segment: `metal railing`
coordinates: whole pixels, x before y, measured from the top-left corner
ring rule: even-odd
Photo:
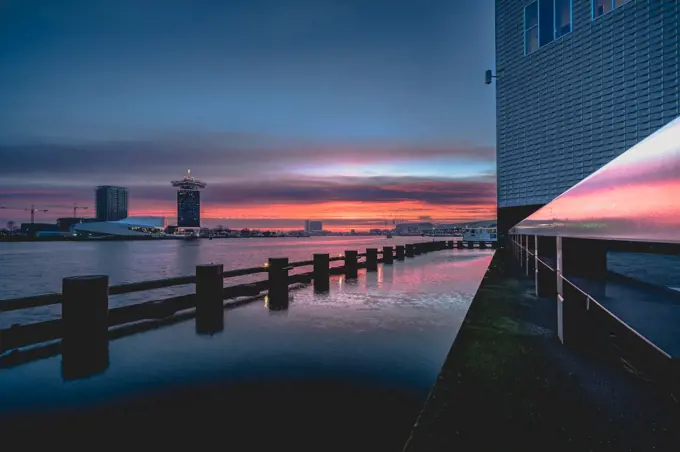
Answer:
[[[607,298],[602,288],[614,283],[615,276],[607,267],[607,253],[611,251],[652,254],[674,254],[680,257],[680,122],[678,118],[609,163],[510,229],[509,241],[514,259],[519,261],[526,274],[535,273],[536,295],[557,300],[557,329],[559,338],[564,344],[605,339],[607,330],[612,342],[620,342],[622,353],[634,351],[642,361],[653,362],[650,366],[676,375],[679,383],[680,339],[657,334],[656,328],[640,324],[635,328],[629,324],[635,320],[608,308]],[[646,299],[642,294],[653,294],[678,307],[678,317],[670,320],[666,317],[670,311],[658,311],[658,322],[676,322],[680,317],[680,293],[640,282],[633,288],[633,280],[615,281],[621,293]],[[631,304],[628,309],[646,309]],[[604,331],[598,335],[598,328]]]

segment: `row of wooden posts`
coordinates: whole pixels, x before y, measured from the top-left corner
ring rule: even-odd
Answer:
[[[313,282],[315,292],[328,292],[331,274],[344,274],[347,279],[357,278],[359,268],[365,268],[369,272],[377,271],[379,262],[388,265],[429,252],[464,247],[461,241],[433,241],[379,248],[368,248],[363,255],[354,250],[348,250],[338,257],[331,257],[328,253],[314,254],[312,261],[289,263],[289,258],[270,258],[263,268],[224,271],[222,264],[197,265],[195,278],[186,277],[110,287],[108,275],[64,277],[61,294],[52,294],[19,300],[4,300],[4,305],[15,309],[23,304],[31,306],[60,303],[62,307],[62,320],[13,327],[1,332],[0,339],[6,339],[6,347],[0,347],[0,351],[61,337],[61,352],[64,366],[76,369],[75,375],[81,374],[83,362],[89,367],[105,366],[104,357],[108,364],[108,327],[151,319],[167,318],[184,309],[195,308],[196,328],[198,334],[213,334],[224,329],[224,299],[242,296],[257,297],[265,288],[267,305],[270,310],[280,310],[288,308],[290,284]],[[127,293],[188,283],[184,279],[191,279],[196,285],[195,295],[181,296],[170,299],[109,309],[109,294]],[[262,272],[268,273],[268,280],[224,288],[224,278]],[[289,275],[291,269],[312,264],[313,272]],[[331,267],[331,262],[344,261],[344,266]],[[365,256],[365,262],[358,261]],[[53,300],[58,295],[58,301]]]

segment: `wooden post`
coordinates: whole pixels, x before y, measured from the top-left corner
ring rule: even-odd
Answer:
[[[320,293],[328,292],[330,284],[329,283],[329,254],[313,254],[313,274],[314,288],[315,292]]]
[[[395,250],[396,258],[399,261],[403,261],[405,258],[405,246],[403,245],[397,245]]]
[[[81,378],[93,375],[105,371],[109,363],[108,340],[108,276],[103,275],[70,277],[62,279],[62,314],[63,336],[61,343],[62,361],[62,377],[67,380]]]
[[[468,249],[473,249],[474,247],[474,242],[470,241],[466,243],[468,244],[467,245]]]
[[[464,248],[464,244],[463,240],[460,240],[456,242],[457,248],[461,249]]]
[[[344,255],[345,259],[345,270],[346,278],[357,278],[358,274],[358,269],[357,258],[358,252],[355,250],[347,250]]]
[[[447,241],[446,244],[447,249],[453,249],[454,247],[455,242],[452,239],[451,241]]]
[[[413,258],[415,254],[414,245],[415,244],[406,244],[405,247],[405,253],[406,257]]]
[[[287,309],[289,296],[288,291],[288,274],[289,270],[288,263],[288,258],[269,258],[268,263],[268,270],[269,274],[268,283],[268,306],[270,310],[278,310]]]
[[[413,245],[414,249],[414,254],[416,255],[420,255],[422,254],[422,250],[423,244],[421,243],[416,243]]]
[[[368,272],[373,272],[377,271],[378,252],[377,248],[368,248],[366,251],[366,263]]]
[[[394,254],[392,246],[384,246],[383,249],[383,263],[388,265],[393,263]]]
[[[212,335],[224,330],[223,282],[223,264],[196,265],[196,333],[202,335]]]
[[[487,247],[486,242],[483,242],[483,241],[479,243],[479,248],[482,249],[486,249]]]

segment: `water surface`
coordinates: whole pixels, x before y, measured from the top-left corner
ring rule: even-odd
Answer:
[[[109,343],[110,362],[106,371],[82,380],[62,380],[60,355],[0,371],[0,430],[4,436],[31,432],[28,438],[58,438],[60,433],[78,431],[97,439],[114,425],[117,433],[106,442],[152,441],[156,447],[172,446],[183,440],[194,441],[193,447],[206,447],[213,442],[236,450],[262,450],[274,447],[292,450],[400,450],[452,343],[491,258],[491,250],[445,250],[384,266],[374,273],[360,272],[358,279],[349,282],[343,277],[334,277],[328,294],[315,294],[310,287],[293,292],[288,311],[272,312],[260,301],[224,313],[224,331],[211,336],[198,335],[193,320],[118,339]]]
[[[311,260],[314,253],[329,253],[336,256],[347,250],[357,250],[363,252],[366,248],[429,241],[421,237],[395,237],[389,240],[382,236],[360,236],[354,237],[268,238],[197,240],[191,241],[169,240],[158,241],[82,242],[42,242],[0,243],[0,299],[20,297],[60,291],[63,277],[98,274],[109,275],[110,285],[194,274],[196,265],[210,263],[222,263],[225,270],[252,267],[263,265],[271,257],[288,257],[291,262]],[[28,323],[60,317],[60,306],[52,306],[0,314],[0,329],[15,323]],[[194,292],[194,285],[110,297],[110,307]],[[264,274],[228,279],[225,285],[264,279]],[[298,272],[310,271],[312,267],[301,267]]]

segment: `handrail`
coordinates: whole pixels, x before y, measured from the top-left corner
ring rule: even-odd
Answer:
[[[511,241],[516,247],[531,255],[537,264],[539,263],[552,272],[556,273],[556,277],[567,284],[586,298],[588,306],[592,303],[605,313],[612,319],[624,328],[664,357],[668,359],[672,359],[671,355],[635,329],[621,318],[608,309],[595,297],[579,286],[575,281],[571,280],[571,276],[556,272],[554,268],[546,262],[538,255],[532,253],[524,246],[513,238]]]

